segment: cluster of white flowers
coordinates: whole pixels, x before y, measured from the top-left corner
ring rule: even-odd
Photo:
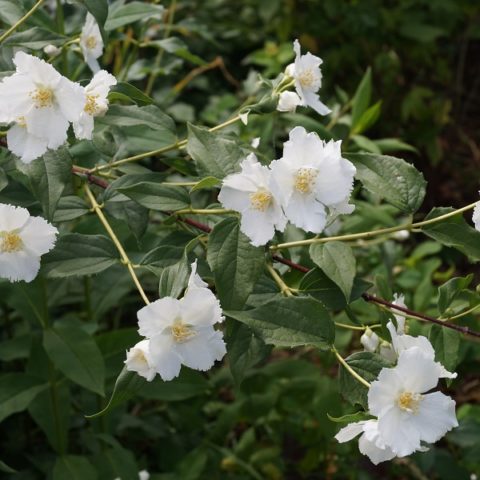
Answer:
[[[145,339],[139,342],[127,352],[127,357],[125,362],[127,370],[136,372],[148,381],[152,381],[157,372],[164,381],[171,380],[179,375],[182,364],[190,368],[203,371],[209,370],[213,366],[214,362],[222,359],[226,353],[226,348],[222,332],[214,329],[214,325],[224,320],[219,301],[202,280],[196,272],[196,262],[194,262],[185,295],[180,299],[169,297],[164,297],[144,307],[137,313],[139,332]]]
[[[323,62],[320,58],[309,53],[301,55],[300,43],[296,39],[294,42],[294,50],[296,57],[294,63],[288,65],[285,72],[287,78],[293,78],[296,92],[284,91],[280,93],[277,110],[285,112],[294,112],[297,106],[308,106],[312,108],[321,115],[327,115],[332,111],[321,102],[317,93],[321,86],[322,76],[320,66]]]
[[[392,341],[388,355],[384,353],[380,347],[380,354],[397,363],[395,367],[382,369],[377,379],[371,385],[368,395],[369,414],[378,418],[353,423],[341,429],[335,438],[341,443],[351,440],[360,434],[359,445],[360,452],[368,456],[372,462],[376,464],[397,457],[407,456],[417,451],[429,450],[423,443],[433,443],[437,441],[450,430],[458,425],[455,414],[455,402],[449,397],[439,392],[426,393],[436,387],[440,378],[455,378],[456,374],[448,371],[440,363],[435,361],[435,351],[428,339],[423,336],[414,337],[404,333],[405,318],[396,315],[397,329],[390,321],[387,325]],[[362,343],[367,351],[376,351],[379,346],[379,337],[370,330],[361,339]],[[396,297],[397,304],[403,304],[403,296]]]
[[[69,123],[73,123],[75,132],[78,138],[91,138],[93,129],[93,117],[105,114],[108,107],[107,95],[111,86],[116,84],[116,78],[105,71],[98,71],[86,88],[62,76],[53,66],[38,58],[18,51],[13,60],[17,71],[12,75],[4,78],[0,85],[0,123],[13,124],[7,132],[7,147],[26,164],[43,155],[49,149],[56,149],[66,142]]]
[[[341,141],[323,142],[316,133],[307,133],[303,127],[296,127],[289,133],[289,140],[284,145],[282,158],[274,161],[267,167],[260,164],[254,154],[250,154],[241,164],[241,172],[229,175],[225,178],[218,198],[223,205],[242,214],[241,229],[250,239],[253,245],[265,245],[273,236],[276,230],[283,231],[288,221],[300,228],[315,233],[321,233],[326,226],[328,217],[332,218],[340,214],[350,214],[355,206],[348,204],[356,171],[352,163],[341,156]]]
[[[40,257],[52,249],[56,241],[57,229],[40,217],[31,217],[27,209],[6,204],[0,204],[0,278],[5,278],[13,282],[22,280],[29,282],[35,278],[40,268]]]

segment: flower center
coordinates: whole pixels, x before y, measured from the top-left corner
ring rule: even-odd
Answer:
[[[188,325],[184,324],[181,320],[177,319],[174,323],[171,328],[171,332],[174,339],[177,343],[182,343],[186,341],[195,336],[194,330]]]
[[[35,91],[30,94],[35,103],[35,108],[42,108],[51,106],[53,104],[54,96],[53,92],[51,89],[44,87],[38,87]]]
[[[404,392],[397,398],[397,403],[400,409],[408,412],[416,414],[418,411],[419,405],[422,399],[423,398],[421,394],[408,392]]]
[[[21,238],[17,233],[13,232],[0,232],[0,252],[5,253],[14,253],[22,250],[23,246],[23,242]]]
[[[297,191],[303,194],[307,194],[311,192],[315,184],[318,173],[317,169],[307,168],[300,168],[297,172],[295,176],[294,182],[294,186]]]
[[[320,87],[320,79],[317,73],[312,70],[314,69],[306,69],[301,72],[298,76],[298,80],[302,87],[309,89],[316,90]]]
[[[23,128],[26,128],[26,120],[24,116],[21,116],[17,118],[17,125]]]
[[[98,109],[98,105],[96,100],[98,97],[98,95],[87,94],[86,99],[86,103],[84,109],[85,112],[92,116],[96,114]]]
[[[86,47],[91,50],[95,48],[97,45],[97,41],[96,37],[92,35],[93,36],[88,36],[85,41]]]
[[[263,189],[259,189],[258,191],[249,195],[251,206],[254,210],[265,212],[270,205],[272,200],[272,196],[271,193]]]

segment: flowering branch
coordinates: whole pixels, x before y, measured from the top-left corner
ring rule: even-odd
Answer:
[[[38,0],[36,4],[21,18],[13,25],[0,36],[0,43],[4,41],[7,38],[22,24],[39,8],[44,1],[45,0]]]
[[[146,295],[134,270],[132,263],[119,240],[102,211],[101,207],[87,184],[85,184],[84,189],[95,213],[96,213],[119,252],[121,257],[122,263],[125,264],[142,298],[148,306],[150,302]]]
[[[415,231],[421,227],[439,222],[451,217],[472,209],[476,206],[478,201],[453,211],[437,217],[419,222],[405,224],[394,227],[385,228],[371,231],[327,237],[319,238],[314,238],[269,246],[272,251],[276,250],[314,244],[317,243],[326,243],[332,241],[344,241],[368,238],[371,238],[380,235],[392,233],[403,230]]]

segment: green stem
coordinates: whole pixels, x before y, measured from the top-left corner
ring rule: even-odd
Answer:
[[[378,324],[363,326],[355,326],[338,322],[334,322],[336,326],[340,327],[341,328],[353,330],[364,331],[368,328],[373,329],[380,328],[382,324]]]
[[[207,214],[216,215],[220,215],[225,214],[232,213],[235,211],[224,209],[200,209],[189,208],[180,210],[172,212],[177,215],[186,214],[197,214],[201,215],[204,214],[209,215]]]
[[[267,269],[272,277],[279,287],[282,293],[287,296],[293,296],[293,293],[283,280],[282,278],[273,267],[270,263],[267,263]]]
[[[368,382],[350,367],[343,357],[339,354],[335,347],[332,347],[332,352],[336,355],[337,359],[342,366],[358,381],[368,388],[372,385]]]
[[[454,316],[442,318],[443,317],[439,317],[440,320],[450,321],[455,320],[459,318],[461,318],[475,311],[480,308],[480,304],[477,305],[469,309]]]
[[[21,18],[13,25],[0,36],[0,43],[4,41],[7,38],[21,25],[39,8],[44,1],[45,0],[38,0],[36,4]]]
[[[332,241],[346,241],[367,238],[371,238],[380,235],[393,233],[402,230],[406,230],[411,231],[415,229],[439,222],[474,208],[478,202],[473,203],[449,213],[427,220],[415,223],[410,223],[401,225],[394,227],[386,228],[365,232],[320,238],[315,238],[269,246],[271,250],[277,250],[319,243],[324,243]]]
[[[115,168],[122,165],[140,160],[148,157],[160,155],[174,150],[183,148],[187,145],[188,141],[186,138],[159,149],[147,152],[130,157],[129,157],[92,168],[89,172],[90,174],[94,174],[100,171],[107,169]],[[227,127],[235,123],[240,120],[240,116],[238,115],[208,130],[210,132],[214,132]]]

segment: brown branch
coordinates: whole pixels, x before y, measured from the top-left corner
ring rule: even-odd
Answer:
[[[460,332],[466,335],[469,335],[480,338],[480,332],[473,331],[469,327],[452,324],[424,314],[413,311],[405,307],[398,306],[383,299],[379,298],[367,293],[362,294],[362,296],[367,302],[378,303],[376,304],[382,305],[390,309],[396,310],[404,313],[409,316],[439,325],[439,326],[449,328]]]
[[[302,265],[295,263],[290,260],[285,258],[278,255],[272,255],[272,259],[277,262],[281,263],[301,272],[305,273],[309,273],[310,269]]]
[[[93,175],[88,171],[76,166],[72,166],[72,172],[77,175],[79,176],[87,179],[88,183],[93,184],[100,187],[101,188],[105,189],[109,186],[108,182],[98,177]]]

